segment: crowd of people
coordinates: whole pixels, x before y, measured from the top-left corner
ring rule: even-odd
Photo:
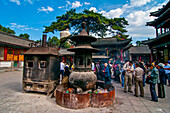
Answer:
[[[144,97],[144,91],[145,83],[149,84],[150,86],[151,101],[158,102],[158,97],[161,98],[165,98],[165,90],[164,85],[166,85],[170,86],[170,66],[169,62],[159,63],[158,64],[155,60],[152,64],[146,63],[145,65],[144,61],[133,62],[131,61],[125,61],[125,63],[120,63],[112,62],[110,59],[107,63],[99,62],[92,62],[91,67],[92,65],[92,71],[97,75],[97,79],[105,82],[105,84],[111,84],[112,79],[115,82],[120,83],[122,88],[124,88],[124,93],[131,92],[129,93],[133,93],[134,90],[134,96],[139,97],[137,96]],[[70,74],[70,70],[72,70],[74,69],[74,65],[73,64],[67,65],[69,64],[64,64],[64,62],[63,60],[60,64],[60,72],[62,76],[69,76]],[[155,89],[157,83],[158,85],[158,95],[157,97],[156,88]],[[133,83],[135,87],[133,91],[132,87],[132,85]],[[140,90],[140,96],[139,93],[139,88]]]
[[[131,61],[125,61],[125,63],[119,63],[108,61],[108,63],[104,63],[98,62],[94,63],[94,66],[96,67],[92,67],[93,71],[95,71],[96,74],[98,79],[101,80],[105,81],[105,84],[107,84],[111,83],[111,80],[121,84],[122,88],[124,88],[124,93],[130,92],[131,94],[134,91],[134,96],[139,97],[137,96],[144,97],[144,92],[145,82],[150,85],[151,101],[158,102],[158,97],[161,98],[165,98],[165,90],[164,85],[166,85],[170,86],[170,65],[168,62],[160,63],[154,62],[150,64],[149,63],[145,64],[144,61],[133,62]],[[158,85],[158,96],[157,96],[155,88],[157,83]],[[134,84],[134,90],[132,88],[132,84]],[[140,90],[140,96],[139,93],[139,88]]]

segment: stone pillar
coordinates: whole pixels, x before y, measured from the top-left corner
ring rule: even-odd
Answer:
[[[156,27],[156,37],[158,37],[158,29]]]
[[[130,61],[132,61],[132,54],[130,54]]]
[[[121,50],[121,62],[123,62],[123,58],[122,49]]]
[[[151,49],[151,62],[153,62],[153,49]]]

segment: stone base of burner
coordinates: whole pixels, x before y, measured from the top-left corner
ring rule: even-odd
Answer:
[[[76,88],[80,87],[81,88],[85,90],[94,88],[96,82],[97,80],[97,76],[93,73],[95,72],[90,71],[92,72],[72,72],[69,77],[69,81],[70,85],[71,85]]]

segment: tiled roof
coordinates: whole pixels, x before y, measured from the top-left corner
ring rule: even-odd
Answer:
[[[76,53],[72,52],[66,50],[68,49],[60,49],[59,52],[61,55],[61,56],[68,55],[74,55]]]
[[[29,50],[24,53],[24,54],[29,55],[58,55],[56,56],[60,55],[57,49],[58,48],[50,47],[33,47],[29,49]]]
[[[0,43],[8,44],[13,45],[24,47],[28,47],[29,49],[29,44],[34,42],[34,41],[26,39],[13,35],[10,34],[2,31],[0,31]]]
[[[128,45],[131,41],[131,39],[121,40],[120,40],[116,38],[100,38],[99,40],[99,37],[97,41],[92,43],[92,46],[100,46],[109,45],[107,46],[112,45],[123,45],[121,44],[125,45],[123,44]]]
[[[145,46],[134,46],[129,49],[130,54],[151,54],[151,51],[148,46],[144,45]]]

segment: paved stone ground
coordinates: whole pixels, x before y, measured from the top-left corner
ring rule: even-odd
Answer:
[[[146,85],[145,90],[145,96],[144,98],[138,97],[134,97],[132,93],[125,93],[123,92],[123,88],[121,88],[120,84],[114,83],[113,83],[116,89],[116,98],[114,104],[108,107],[100,108],[92,108],[80,109],[76,110],[64,108],[60,106],[55,103],[55,98],[52,98],[52,99],[48,97],[44,94],[36,93],[22,93],[22,69],[21,71],[3,72],[0,73],[0,113],[141,113],[139,112],[146,113],[170,113],[170,94],[170,87],[166,86],[166,98],[164,99],[159,99],[159,102],[154,102],[150,101],[150,96],[149,87],[150,86]]]

